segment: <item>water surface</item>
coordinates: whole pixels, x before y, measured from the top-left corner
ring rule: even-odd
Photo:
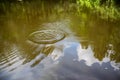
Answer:
[[[104,20],[94,14],[91,14],[86,11],[84,11],[78,14],[79,13],[74,12],[74,9],[66,10],[67,9],[56,5],[50,7],[45,4],[44,5],[42,5],[47,7],[45,7],[38,8],[33,5],[33,6],[30,7],[28,4],[27,6],[23,5],[23,9],[19,6],[12,11],[5,14],[1,13],[0,18],[0,57],[0,80],[81,80],[119,80],[120,78],[120,30],[119,32],[120,27],[120,23],[116,21],[114,21]],[[37,35],[37,39],[35,36],[28,37],[32,34],[37,32],[36,31],[41,33],[39,34],[41,35]],[[14,10],[18,9],[22,11],[20,15],[18,10],[18,12],[14,11]],[[73,5],[72,3],[73,8],[75,7],[74,3]],[[57,11],[56,7],[60,9]],[[54,32],[49,32],[50,31],[56,31]],[[36,7],[34,8],[30,8],[32,7]],[[33,37],[32,39],[30,38]],[[40,41],[42,40],[43,42]]]

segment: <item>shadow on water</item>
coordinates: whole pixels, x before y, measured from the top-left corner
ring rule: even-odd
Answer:
[[[55,3],[48,4],[45,0],[45,2],[41,0],[39,3],[32,3],[26,2],[24,5],[22,2],[18,2],[14,5],[11,3],[0,4],[4,8],[0,16],[0,27],[1,25],[0,34],[0,57],[1,55],[0,62],[0,80],[81,80],[120,80],[120,48],[119,50],[120,44],[120,23],[116,21],[112,21],[100,19],[99,16],[94,15],[87,12],[88,11],[83,11],[78,13],[74,11],[77,10],[77,6],[73,3],[69,3],[65,2],[63,5],[61,1],[59,4]],[[6,4],[9,4],[7,7]]]

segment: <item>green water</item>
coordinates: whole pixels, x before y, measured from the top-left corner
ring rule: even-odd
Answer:
[[[21,3],[11,4],[5,3],[9,6],[1,3],[2,7],[0,14],[0,80],[81,80],[79,79],[86,80],[119,80],[120,78],[120,35],[120,25],[119,21],[115,20],[105,19],[101,18],[99,15],[86,10],[77,12],[77,5],[74,3],[56,4],[58,3],[47,3],[43,2],[37,3],[31,3],[33,4],[27,3],[25,4]],[[30,39],[29,36],[37,31],[40,32],[37,38]]]

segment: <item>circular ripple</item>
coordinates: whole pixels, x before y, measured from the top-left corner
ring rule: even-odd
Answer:
[[[37,31],[30,34],[28,38],[29,40],[35,43],[42,44],[49,44],[54,43],[61,40],[65,38],[65,34],[61,31],[55,30],[40,30],[42,31]]]

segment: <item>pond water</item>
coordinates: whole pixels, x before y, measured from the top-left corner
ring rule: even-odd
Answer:
[[[35,7],[36,8],[31,8],[27,3],[27,7],[22,6],[23,8],[21,9],[21,6],[17,6],[19,7],[14,9],[10,12],[5,14],[0,13],[0,28],[1,26],[0,33],[0,80],[120,80],[120,25],[119,21],[113,21],[101,19],[100,17],[94,14],[90,14],[89,12],[85,11],[82,12],[77,14],[74,10],[74,9],[66,11],[66,8],[64,11],[63,7],[56,5],[55,6],[54,10],[52,10],[54,6],[49,7],[49,3],[47,7],[42,7],[40,13],[39,12],[39,8]],[[53,11],[57,8],[58,8],[60,9],[56,12]],[[19,10],[19,11],[14,11],[14,10],[20,9]],[[19,12],[21,10],[23,12]]]

